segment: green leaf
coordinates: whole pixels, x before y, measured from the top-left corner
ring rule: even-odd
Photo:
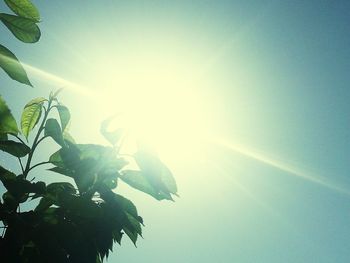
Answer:
[[[76,194],[76,191],[73,185],[67,182],[59,182],[55,183],[52,183],[46,186],[46,192],[42,199],[40,201],[38,205],[35,209],[35,211],[40,211],[48,209],[51,205],[58,205],[58,206],[62,205],[63,201],[68,196]]]
[[[149,192],[145,192],[150,194],[159,200],[166,199],[173,200],[171,194],[177,195],[177,186],[174,178],[171,172],[160,160],[156,155],[150,152],[144,150],[140,150],[134,154],[135,160],[139,167],[142,175],[147,181],[155,190],[156,196]],[[145,182],[141,186],[136,183],[134,177],[133,180],[128,182],[130,185],[144,192],[144,188]],[[148,188],[145,189],[148,190]]]
[[[38,41],[40,39],[41,33],[39,28],[33,20],[26,18],[18,16],[1,13],[0,15],[0,19],[5,25],[13,34],[16,38],[23,42],[28,43],[34,43]]]
[[[138,235],[142,236],[141,225],[142,219],[138,215],[136,207],[131,201],[121,195],[115,194],[115,200],[122,211],[124,212],[123,227],[124,232],[125,232],[135,245],[137,240]]]
[[[15,55],[9,50],[5,47],[1,45],[0,46],[0,67],[7,73],[10,78],[19,82],[27,85],[32,86],[25,71],[23,67]]]
[[[4,184],[6,184],[7,181],[12,180],[16,180],[16,175],[13,173],[0,166],[0,181]]]
[[[39,22],[40,18],[40,16],[39,12],[35,6],[28,0],[5,0],[5,2],[12,11],[19,16],[27,18],[32,20],[36,22]]]
[[[161,198],[160,197],[157,191],[143,175],[141,171],[131,170],[126,170],[121,172],[119,176],[123,181],[129,185],[134,188],[150,195],[159,200]]]
[[[62,192],[69,194],[75,194],[76,192],[75,187],[71,184],[67,182],[56,182],[58,183],[53,183],[49,184],[46,188],[48,193],[54,194],[56,195]]]
[[[49,159],[50,162],[58,167],[68,169],[74,171],[75,168],[79,165],[80,159],[80,153],[78,148],[74,147],[69,147],[67,148],[65,147],[52,154]]]
[[[0,179],[3,184],[8,191],[15,197],[17,201],[21,202],[25,202],[27,200],[29,192],[30,193],[35,193],[39,195],[43,194],[46,190],[46,186],[44,182],[40,182],[32,183],[24,178],[23,175],[16,176],[11,172],[7,170],[0,166]]]
[[[88,191],[91,187],[97,183],[105,184],[109,188],[115,188],[117,185],[117,180],[118,172],[126,163],[121,159],[117,159],[114,148],[91,144],[70,144],[66,141],[68,146],[60,149],[56,153],[52,154],[49,161],[57,167],[49,170],[73,177],[80,191]]]
[[[42,211],[48,209],[52,204],[53,206],[54,200],[55,199],[46,196],[42,198],[41,198],[38,205],[37,206],[34,211]]]
[[[76,144],[75,140],[74,139],[70,134],[71,133],[68,133],[67,129],[63,131],[63,137],[65,141],[71,144]]]
[[[9,192],[5,192],[2,196],[2,198],[4,202],[4,206],[6,209],[12,211],[10,210],[15,210],[17,207],[19,203],[13,195]]]
[[[63,175],[74,178],[74,171],[71,170],[66,168],[58,167],[52,167],[54,168],[50,168],[47,170],[52,171]]]
[[[39,120],[41,115],[42,110],[42,106],[45,100],[47,99],[40,97],[35,99],[34,99],[25,105],[22,115],[21,120],[21,127],[23,135],[28,139],[29,134],[30,132],[35,126]]]
[[[47,120],[45,126],[45,136],[49,136],[53,138],[59,145],[64,146],[65,146],[65,141],[64,141],[60,125],[59,124],[56,119],[51,118]]]
[[[2,98],[0,94],[0,134],[12,134],[17,135],[19,131],[15,120],[11,112],[3,98]]]
[[[117,178],[112,178],[111,177],[104,179],[102,182],[110,189],[115,189],[117,187],[118,183]]]
[[[66,128],[70,120],[70,114],[69,109],[65,106],[61,105],[57,105],[57,109],[59,114],[62,128],[62,132],[65,131]]]
[[[6,140],[8,141],[0,141],[0,150],[4,151],[14,156],[19,157],[23,157],[27,155],[30,151],[30,148],[26,145],[22,143],[17,142],[10,140]]]

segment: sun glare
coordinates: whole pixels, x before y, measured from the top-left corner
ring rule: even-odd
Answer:
[[[135,45],[123,46],[122,42],[115,46],[106,41],[91,44],[91,47],[86,47],[87,51],[94,49],[93,53],[89,52],[89,61],[76,61],[76,67],[85,73],[73,82],[26,64],[27,69],[44,80],[56,83],[58,87],[63,87],[67,90],[84,96],[89,101],[91,110],[88,114],[89,122],[99,125],[102,121],[114,115],[119,116],[115,120],[115,126],[127,129],[133,138],[147,142],[162,158],[173,161],[201,153],[211,129],[210,117],[214,111],[210,107],[210,96],[204,92],[198,80],[203,72],[202,64],[207,60],[208,55],[204,52],[200,54],[200,48],[185,42],[176,42],[173,37],[168,40],[161,40],[150,38],[148,43],[141,46]],[[78,57],[84,57],[85,50],[77,50]],[[102,142],[98,134],[94,141]],[[165,41],[160,48],[158,41]],[[81,112],[84,106],[80,105]]]
[[[147,142],[150,145],[163,157],[173,159],[192,154],[201,148],[201,144],[209,127],[205,115],[204,103],[200,93],[196,91],[196,87],[192,86],[191,80],[180,74],[177,70],[167,71],[163,69],[152,69],[149,65],[136,74],[132,68],[128,70],[124,70],[123,74],[114,79],[113,87],[105,88],[100,92],[99,105],[100,110],[107,116],[114,114],[119,115],[116,119],[116,125],[127,129],[134,138]]]

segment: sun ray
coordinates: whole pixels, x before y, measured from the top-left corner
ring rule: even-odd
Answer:
[[[254,202],[260,207],[267,211],[271,214],[273,214],[277,216],[281,216],[275,210],[260,198],[257,197],[253,192],[249,190],[249,188],[238,181],[235,177],[229,176],[229,173],[223,168],[227,166],[225,165],[219,165],[213,161],[207,160],[207,164],[213,167],[227,182],[234,185],[245,195]]]
[[[216,139],[211,142],[214,144],[231,150],[240,154],[248,157],[278,169],[287,173],[287,174],[295,176],[307,181],[311,182],[343,194],[350,195],[349,191],[333,183],[329,182],[326,178],[318,176],[317,177],[306,172],[302,171],[298,168],[292,166],[283,162],[274,159],[254,150],[242,145],[236,144],[220,139]]]
[[[21,64],[25,67],[27,71],[34,75],[35,75],[42,80],[51,81],[49,82],[54,83],[58,86],[86,96],[93,97],[97,95],[97,94],[87,87],[73,82],[65,79],[52,73],[43,70],[28,64],[21,62]]]

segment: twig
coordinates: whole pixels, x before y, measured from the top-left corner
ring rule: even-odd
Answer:
[[[12,135],[18,139],[22,144],[26,145],[26,143],[18,136],[14,134],[10,134]]]
[[[24,172],[24,168],[21,160],[18,156],[18,161],[19,161],[22,172],[23,175]]]
[[[35,167],[39,167],[37,166],[48,164],[52,162],[46,161],[45,162],[41,162],[34,165],[28,169],[28,172],[35,168]]]
[[[40,136],[42,131],[44,130],[46,120],[50,111],[51,107],[51,101],[49,101],[48,105],[48,109],[46,110],[45,111],[44,117],[42,121],[38,131],[34,139],[34,140],[30,153],[29,153],[25,169],[23,174],[25,178],[27,177],[29,172],[30,168],[31,161],[35,150],[38,145],[45,137],[45,136],[39,139]]]

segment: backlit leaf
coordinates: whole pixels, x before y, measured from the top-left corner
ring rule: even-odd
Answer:
[[[27,85],[32,86],[25,71],[23,67],[14,54],[4,46],[0,45],[0,67],[7,73],[10,78],[19,82]]]
[[[157,199],[160,199],[159,195],[157,191],[143,175],[141,171],[131,170],[125,170],[127,171],[122,171],[120,175],[119,176],[124,182],[128,184],[132,187],[134,188],[150,195]]]
[[[8,153],[17,157],[23,157],[27,155],[30,151],[30,148],[26,145],[22,143],[16,142],[11,140],[8,140],[4,141],[0,141],[0,150],[4,151]]]
[[[40,39],[41,33],[39,28],[35,22],[33,20],[26,18],[18,16],[1,13],[0,15],[0,19],[5,25],[13,34],[16,38],[23,42],[28,43],[32,43],[36,42]]]
[[[45,136],[49,136],[53,138],[59,145],[64,146],[65,146],[65,144],[62,133],[61,128],[59,124],[56,119],[51,118],[47,120],[45,126]]]
[[[140,150],[133,155],[140,169],[142,174],[145,178],[152,186],[156,190],[157,194],[158,194],[156,198],[160,200],[165,199],[172,200],[171,194],[177,195],[177,186],[174,178],[171,172],[161,161],[155,154],[142,150]]]
[[[66,106],[62,105],[57,105],[57,109],[59,114],[60,120],[61,121],[62,131],[66,131],[65,130],[70,120],[70,114],[69,110]]]
[[[27,18],[36,21],[34,22],[38,22],[40,20],[40,16],[39,12],[35,6],[28,0],[5,0],[5,2],[12,11],[19,16]]]
[[[11,112],[3,98],[2,98],[0,94],[0,134],[12,134],[17,135],[19,131],[15,120]]]
[[[30,101],[30,102],[25,105],[22,115],[21,120],[21,127],[23,135],[28,139],[29,134],[30,132],[35,126],[39,120],[41,115],[43,102],[47,99],[40,97]]]

